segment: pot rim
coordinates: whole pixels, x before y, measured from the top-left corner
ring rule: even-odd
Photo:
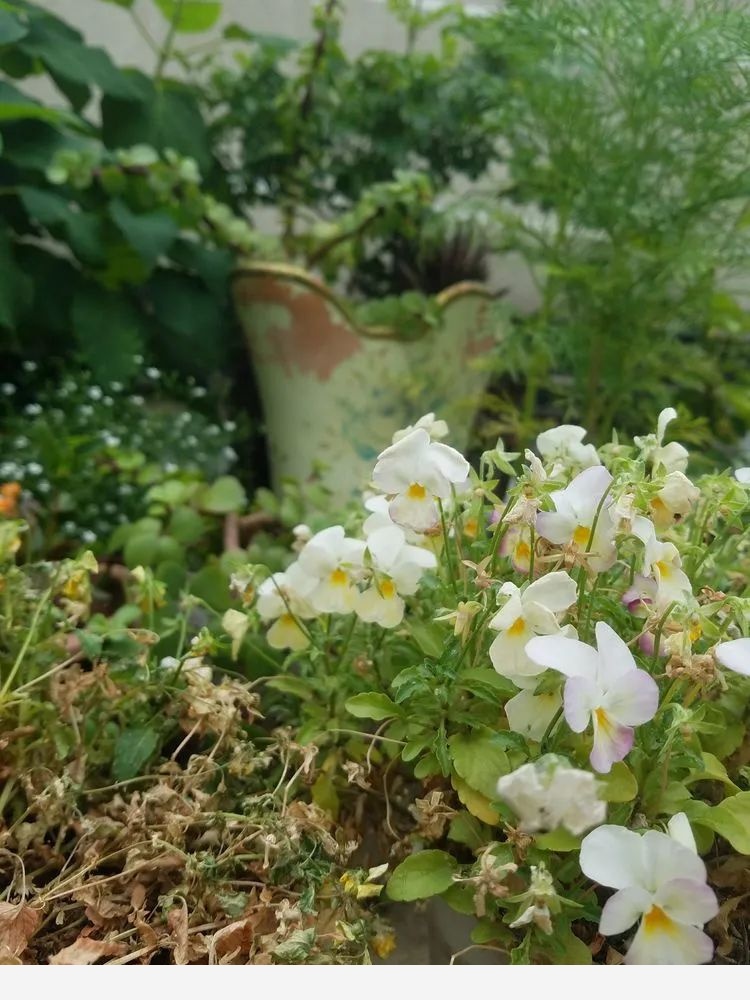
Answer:
[[[357,321],[352,304],[344,297],[335,292],[327,283],[303,267],[282,262],[250,261],[241,261],[233,271],[231,279],[232,284],[246,276],[285,278],[318,293],[338,309],[355,332],[360,336],[387,339],[403,339],[395,328],[383,325],[364,325]],[[492,291],[482,283],[467,280],[453,284],[442,290],[433,297],[441,312],[458,299],[471,295],[475,295],[490,301],[501,297],[505,293]]]

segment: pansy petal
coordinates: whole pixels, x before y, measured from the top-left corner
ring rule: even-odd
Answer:
[[[599,657],[594,649],[578,640],[557,635],[538,637],[531,639],[526,648],[526,652],[530,659],[544,667],[553,669],[567,676],[584,676],[593,680],[598,674]]]
[[[413,476],[414,471],[421,462],[422,457],[430,443],[429,433],[420,427],[415,429],[379,454],[373,473],[373,483],[385,493],[395,494],[403,491],[414,481]]]
[[[638,886],[630,886],[620,890],[607,900],[603,907],[599,925],[599,932],[604,935],[614,935],[623,933],[633,926],[651,906],[651,896],[648,891]]]
[[[620,724],[602,708],[598,708],[593,712],[594,728],[594,737],[592,749],[589,760],[593,768],[600,773],[607,774],[611,769],[612,765],[624,759],[632,748],[634,740],[634,731],[631,727]]]
[[[505,703],[505,711],[510,730],[519,733],[528,739],[540,741],[553,719],[561,704],[561,698],[559,692],[554,691],[536,695],[530,690],[522,690]]]
[[[524,619],[524,610],[519,590],[516,587],[515,592],[511,592],[509,597],[503,606],[493,617],[488,624],[490,628],[497,631],[504,631],[511,628],[516,622]]]
[[[368,538],[367,547],[377,568],[387,573],[394,564],[405,544],[405,537],[402,529],[393,523],[393,525],[381,528],[373,532]]]
[[[629,726],[640,725],[651,720],[656,713],[659,701],[659,690],[653,678],[643,670],[635,670],[618,678],[608,689],[602,699],[601,706],[616,722]]]
[[[718,644],[715,649],[715,657],[721,665],[735,672],[750,677],[750,638],[740,638]]]
[[[706,868],[700,857],[690,849],[661,831],[649,830],[643,836],[644,871],[649,882],[654,887],[675,879],[687,879],[698,882],[706,882]]]
[[[566,721],[570,728],[577,733],[583,732],[590,723],[592,711],[596,708],[598,699],[596,686],[590,678],[580,677],[569,677],[566,681],[564,691],[564,713]]]
[[[604,621],[597,621],[595,628],[596,641],[600,659],[600,680],[607,686],[622,675],[636,670],[636,664],[632,654],[626,644],[618,634]]]
[[[558,613],[565,611],[577,600],[577,585],[566,571],[556,571],[545,575],[529,585],[523,594],[523,602],[534,602],[553,612]]]
[[[560,545],[566,544],[571,538],[576,526],[575,521],[563,513],[542,511],[537,514],[535,524],[536,533],[553,544]]]
[[[389,513],[394,522],[399,525],[421,533],[432,531],[437,528],[440,523],[440,516],[438,508],[432,497],[428,494],[421,498],[410,497],[406,494],[400,494],[389,504]]]
[[[625,957],[625,964],[634,965],[680,965],[703,964],[709,962],[713,956],[713,942],[702,930],[666,918],[646,916],[643,921]]]
[[[635,886],[644,887],[644,876],[641,839],[640,835],[621,826],[606,824],[595,829],[584,838],[581,845],[580,860],[580,868],[588,878],[604,886],[619,889]]]
[[[715,893],[705,882],[678,878],[669,881],[660,886],[654,895],[654,903],[660,906],[669,917],[682,923],[701,926],[717,915],[719,908]]]
[[[455,449],[447,445],[437,442],[432,442],[429,447],[429,456],[430,460],[449,484],[458,484],[466,480],[470,472],[470,466],[467,460]],[[438,493],[438,495],[450,496],[450,489],[443,494]]]
[[[697,853],[697,848],[694,835],[688,819],[683,811],[672,816],[667,824],[667,832],[671,838],[696,853]]]
[[[516,633],[509,631],[500,632],[490,646],[489,653],[490,659],[495,670],[501,675],[513,680],[520,676],[536,676],[545,669],[527,658],[525,648],[532,633],[524,626],[522,630]]]
[[[582,524],[590,524],[601,502],[604,495],[612,483],[612,476],[604,466],[597,465],[589,467],[577,475],[565,489],[566,499]]]

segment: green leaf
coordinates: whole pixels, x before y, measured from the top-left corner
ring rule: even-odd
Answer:
[[[434,623],[429,623],[414,621],[409,623],[411,633],[420,649],[427,656],[434,659],[439,659],[444,652],[446,633],[441,627]]]
[[[294,696],[306,701],[311,699],[315,693],[311,682],[298,677],[288,675],[276,677],[271,679],[266,682],[266,687]]]
[[[126,566],[131,569],[139,565],[152,568],[160,557],[160,536],[145,534],[138,534],[128,539],[124,546],[123,557]]]
[[[163,15],[178,32],[187,33],[198,33],[206,31],[213,27],[221,15],[222,4],[216,0],[153,0]]]
[[[176,507],[172,513],[167,530],[173,538],[185,545],[189,545],[198,541],[203,535],[206,529],[206,523],[199,513],[188,507]]]
[[[241,510],[247,503],[247,498],[243,487],[235,477],[229,476],[222,476],[197,496],[197,501],[201,509],[207,512],[217,514],[224,514]]]
[[[557,829],[544,834],[538,834],[534,836],[535,845],[542,850],[547,850],[557,852],[566,852],[580,850],[581,838],[572,834],[564,828],[561,827]]]
[[[366,692],[350,697],[345,704],[346,710],[352,715],[358,718],[366,718],[379,721],[401,714],[401,709],[385,694],[374,692]]]
[[[90,367],[95,379],[102,381],[126,380],[138,370],[135,357],[144,347],[143,320],[135,306],[121,294],[112,293],[93,285],[86,285],[77,290],[72,305],[72,323],[75,336],[85,361]]]
[[[28,29],[11,12],[0,9],[0,46],[12,44],[22,38],[28,33]]]
[[[696,773],[691,773],[685,780],[685,784],[688,785],[701,780],[712,780],[721,782],[733,793],[739,792],[740,788],[732,781],[727,772],[724,764],[714,755],[703,751],[702,756],[704,766],[704,770]]]
[[[412,901],[426,898],[442,893],[453,884],[453,876],[459,868],[454,858],[445,852],[437,850],[427,850],[407,857],[394,871],[386,886],[386,893],[393,901]]]
[[[159,744],[159,730],[149,727],[134,727],[121,731],[115,742],[112,770],[113,777],[117,781],[124,781],[137,776],[141,773],[144,766],[154,754]]]
[[[450,750],[452,762],[458,775],[471,787],[490,800],[497,798],[497,785],[499,778],[510,770],[510,762],[501,742],[497,740],[495,734],[488,730],[479,729],[469,734],[456,734],[450,738]]]
[[[451,821],[448,834],[448,839],[466,845],[472,850],[477,850],[486,844],[490,839],[487,835],[487,828],[471,813],[462,811],[456,814]]]
[[[232,320],[225,301],[220,301],[192,276],[167,270],[157,270],[152,276],[147,287],[152,307],[160,325],[158,349],[165,362],[180,372],[203,377],[207,370],[222,368],[228,357],[226,329]]]
[[[728,797],[721,803],[712,807],[701,801],[693,800],[686,805],[685,811],[689,819],[714,831],[728,841],[735,850],[742,854],[750,854],[750,791],[744,791]]]
[[[600,777],[599,781],[601,798],[608,802],[624,803],[632,801],[638,793],[638,783],[634,776],[625,763],[621,761],[614,764],[608,774]]]
[[[141,214],[133,212],[126,203],[116,198],[109,206],[109,214],[122,234],[148,266],[152,269],[160,256],[166,253],[179,232],[179,226],[167,213],[158,211]]]
[[[203,600],[218,613],[227,610],[231,603],[229,588],[229,578],[218,566],[209,564],[205,566],[195,574],[190,582],[190,592]]]
[[[161,152],[170,148],[183,155],[194,158],[203,172],[210,169],[212,161],[206,126],[195,95],[189,88],[164,80],[158,89],[150,79],[138,71],[131,70],[126,73],[136,87],[139,97],[128,100],[106,93],[101,103],[102,121],[102,139],[109,149],[127,148],[139,145],[148,145]]]
[[[320,771],[311,789],[311,797],[314,804],[330,815],[335,821],[338,816],[340,805],[340,800],[332,779],[326,772]]]

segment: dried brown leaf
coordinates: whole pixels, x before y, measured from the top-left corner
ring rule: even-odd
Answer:
[[[209,951],[210,961],[213,965],[217,960],[221,963],[228,963],[240,955],[245,955],[249,954],[254,935],[250,918],[244,918],[228,925],[216,931],[209,943]]]
[[[105,957],[119,957],[125,954],[127,949],[124,943],[119,942],[98,940],[85,936],[85,932],[70,945],[50,957],[49,964],[54,965],[90,965]]]
[[[173,951],[175,964],[184,965],[188,963],[188,912],[187,905],[183,899],[181,904],[170,909],[167,918],[168,926],[172,936],[174,946]]]
[[[6,902],[0,902],[0,950],[4,951],[11,957],[19,956],[26,948],[29,941],[38,927],[41,917],[41,910],[25,903],[13,904]]]

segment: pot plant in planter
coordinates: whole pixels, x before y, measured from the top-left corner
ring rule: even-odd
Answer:
[[[250,53],[239,52],[239,70],[220,67],[212,74],[206,97],[214,144],[227,177],[228,195],[237,211],[247,216],[268,203],[278,208],[283,262],[254,259],[239,266],[234,289],[263,398],[275,483],[285,475],[309,476],[313,471],[312,455],[322,456],[329,466],[322,478],[340,502],[353,497],[373,456],[371,441],[391,427],[412,421],[421,412],[457,402],[452,422],[460,445],[466,444],[476,401],[486,381],[470,362],[490,348],[497,328],[488,308],[491,297],[485,285],[484,237],[477,217],[458,222],[458,213],[436,208],[436,192],[445,190],[455,176],[479,177],[494,156],[493,134],[479,125],[484,102],[482,78],[456,40],[463,18],[452,9],[439,54],[370,52],[349,60],[338,43],[341,13],[338,3],[328,3],[315,13],[315,39],[301,48],[245,33]],[[304,448],[297,433],[300,417],[307,428]],[[274,100],[258,102],[257,92],[271,93]]]
[[[750,625],[747,470],[687,478],[688,450],[664,439],[675,410],[661,412],[655,432],[595,449],[579,426],[561,426],[542,433],[522,465],[499,444],[472,470],[458,451],[430,437],[430,422],[397,435],[373,465],[372,480],[380,495],[367,500],[367,514],[311,535],[299,529],[296,559],[280,574],[249,565],[235,577],[242,600],[223,620],[235,641],[250,631],[265,631],[269,647],[288,651],[286,673],[267,682],[264,706],[270,717],[294,719],[299,743],[314,742],[327,762],[312,797],[336,815],[346,814],[359,795],[369,795],[372,805],[353,812],[380,837],[394,863],[385,894],[398,903],[437,898],[476,921],[471,943],[519,963],[694,963],[743,959],[749,911],[735,908],[749,853],[750,792],[745,764],[750,693]],[[497,493],[498,474],[513,472],[517,483],[504,496]]]

